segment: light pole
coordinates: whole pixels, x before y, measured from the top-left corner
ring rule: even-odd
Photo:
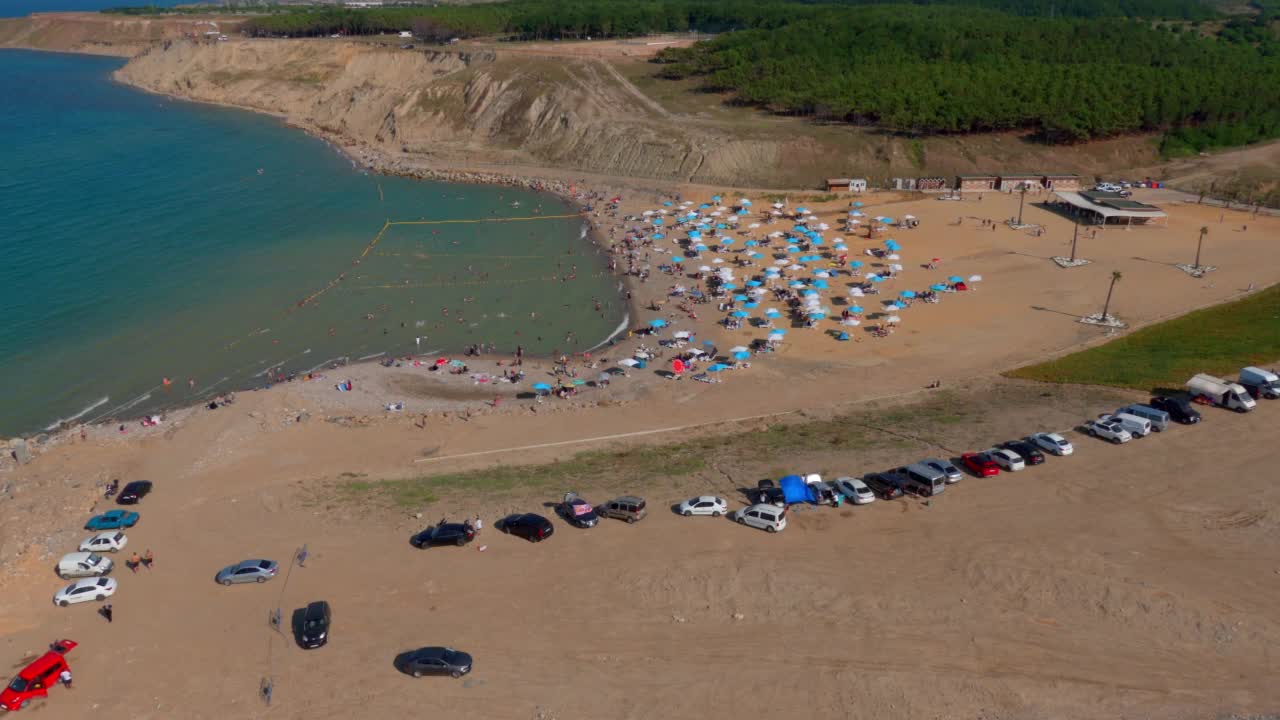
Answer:
[[[1201,251],[1203,240],[1208,231],[1207,225],[1200,228],[1195,260],[1193,268],[1198,270],[1200,267]]]
[[[1079,229],[1079,223],[1078,221],[1074,223],[1074,227],[1072,243],[1072,247],[1070,261],[1073,265],[1076,260],[1076,252]]]
[[[1020,203],[1017,223],[1020,227],[1023,223],[1023,207],[1027,190],[1027,186],[1025,182],[1021,186]]]

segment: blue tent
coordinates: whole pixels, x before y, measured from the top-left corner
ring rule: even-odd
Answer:
[[[789,475],[779,480],[779,486],[783,492],[784,501],[788,504],[807,502],[816,502],[817,498],[814,490],[798,475]]]

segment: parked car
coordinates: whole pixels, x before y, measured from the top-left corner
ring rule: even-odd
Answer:
[[[1010,450],[1000,447],[996,447],[986,451],[990,458],[1005,472],[1015,472],[1023,470],[1027,465],[1022,457]]]
[[[1134,415],[1125,413],[1113,414],[1103,414],[1099,416],[1099,422],[1116,422],[1135,439],[1145,437],[1151,434],[1152,430],[1152,424],[1147,420]]]
[[[1031,443],[1024,440],[1013,440],[1001,444],[1001,448],[1011,451],[1021,457],[1027,466],[1035,466],[1043,463],[1045,459],[1043,454]]]
[[[928,458],[921,461],[921,463],[943,474],[947,483],[954,483],[960,481],[964,475],[961,472],[953,463],[937,458]]]
[[[1065,456],[1073,454],[1073,445],[1058,433],[1042,433],[1044,432],[1031,435],[1026,439],[1043,450],[1057,456]]]
[[[771,533],[785,529],[787,523],[786,518],[786,509],[770,504],[755,504],[735,511],[732,517],[737,523],[763,529]]]
[[[556,507],[557,511],[565,521],[579,528],[591,528],[597,525],[599,517],[591,504],[573,492],[569,492],[564,495],[563,501]]]
[[[878,499],[890,500],[902,497],[905,493],[906,487],[902,479],[891,473],[869,473],[863,477],[863,481],[875,494]]]
[[[1190,402],[1184,398],[1165,396],[1152,397],[1149,405],[1154,408],[1169,413],[1170,419],[1181,424],[1195,424],[1201,421],[1201,415],[1196,409],[1192,407]]]
[[[58,683],[59,675],[65,670],[70,670],[64,656],[78,645],[75,641],[63,639],[51,645],[51,649],[24,667],[0,692],[0,708],[6,711],[16,711],[27,707],[31,701],[38,698],[47,697],[48,689]]]
[[[551,522],[545,517],[531,513],[509,515],[498,522],[498,527],[502,532],[524,538],[532,542],[540,542],[551,536],[554,532],[554,528]]]
[[[726,499],[715,496],[701,496],[681,502],[677,509],[681,516],[706,515],[718,517],[728,512]]]
[[[1093,437],[1104,439],[1116,444],[1127,443],[1133,438],[1121,425],[1117,420],[1087,420],[1084,425],[1085,432]]]
[[[298,644],[305,649],[312,649],[320,647],[327,643],[332,617],[330,606],[326,601],[316,601],[308,604],[303,612],[298,630]]]
[[[127,484],[120,492],[117,498],[117,503],[123,505],[137,504],[141,499],[151,492],[154,484],[150,481],[141,480],[143,481],[133,481]]]
[[[252,582],[262,583],[275,577],[278,571],[278,565],[274,560],[246,560],[223,569],[216,575],[216,581],[223,585],[227,585]]]
[[[53,603],[58,606],[63,607],[92,600],[101,601],[114,594],[117,588],[117,583],[115,579],[106,577],[80,579],[61,589],[53,597]]]
[[[73,552],[65,555],[60,559],[56,567],[56,574],[63,579],[104,576],[112,571],[114,564],[112,560],[91,552]]]
[[[848,502],[859,505],[872,503],[876,500],[875,493],[860,479],[852,477],[840,477],[835,480],[836,489],[844,495]]]
[[[759,480],[756,489],[754,493],[748,493],[750,501],[755,504],[772,504],[780,506],[785,506],[785,495],[781,488],[777,487],[773,481],[769,479]]]
[[[965,453],[960,456],[961,464],[968,470],[979,477],[987,477],[994,476],[999,474],[999,466],[989,457],[987,453]]]
[[[643,498],[632,496],[622,496],[607,502],[596,508],[597,513],[602,516],[624,520],[630,524],[643,519],[647,516],[646,504]]]
[[[946,476],[942,471],[922,463],[914,463],[896,469],[895,474],[904,480],[907,489],[914,494],[926,497],[932,497],[942,493],[946,488]]]
[[[410,541],[413,546],[421,549],[433,546],[446,545],[464,546],[475,538],[475,528],[469,524],[457,523],[442,523],[427,528],[413,536]]]
[[[1135,416],[1149,422],[1152,432],[1162,432],[1168,429],[1171,418],[1168,412],[1143,404],[1132,404],[1117,409],[1114,414],[1118,416],[1124,414]]]
[[[126,534],[119,531],[99,533],[84,539],[80,544],[78,550],[86,552],[108,552],[115,553],[127,546],[128,540]]]
[[[140,520],[140,515],[136,512],[115,509],[93,517],[85,525],[86,530],[108,530],[133,527]]]
[[[472,658],[468,653],[444,647],[425,647],[399,655],[396,660],[396,666],[403,672],[417,678],[426,675],[437,674],[445,674],[458,678],[470,672],[473,664]]]

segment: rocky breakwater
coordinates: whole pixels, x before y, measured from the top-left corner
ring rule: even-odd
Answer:
[[[512,53],[408,49],[368,42],[325,40],[237,40],[215,43],[176,41],[162,43],[135,58],[116,73],[117,80],[156,92],[272,113],[348,148],[363,148],[381,169],[404,157],[403,166],[461,167],[500,164],[573,170],[622,177],[743,184],[764,181],[779,154],[779,145],[741,141],[680,123],[643,95],[601,59],[533,58]]]

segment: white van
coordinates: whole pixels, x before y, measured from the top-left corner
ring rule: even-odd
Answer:
[[[1121,426],[1135,438],[1146,437],[1152,432],[1152,423],[1147,419],[1125,412],[1113,414],[1112,418],[1121,424]]]
[[[1158,432],[1162,432],[1169,428],[1170,421],[1170,417],[1167,412],[1142,404],[1133,404],[1116,410],[1116,415],[1126,414],[1135,416],[1150,421],[1153,431]]]
[[[769,504],[755,504],[733,512],[733,519],[740,524],[763,529],[771,533],[783,530],[786,526],[786,509]]]
[[[95,553],[85,552],[75,552],[65,555],[59,562],[56,569],[58,576],[65,579],[72,578],[101,576],[110,573],[113,568],[113,561]]]

